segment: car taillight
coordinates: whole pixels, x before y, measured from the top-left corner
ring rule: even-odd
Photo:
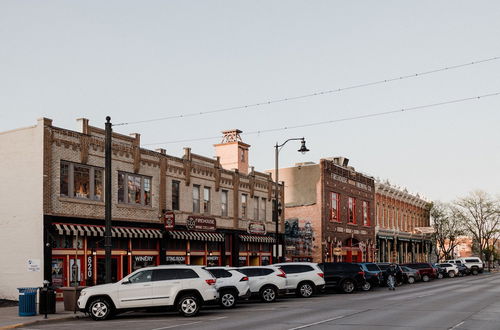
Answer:
[[[358,273],[359,275],[363,275],[364,277],[365,273],[364,271],[359,271]]]
[[[318,277],[319,276],[322,278],[324,278],[324,273],[318,273]]]
[[[244,276],[246,277],[242,277],[240,280],[240,282],[243,281],[248,281],[249,280],[248,277]]]
[[[281,274],[277,274],[278,277],[286,278],[286,274],[283,270],[279,269],[280,273]]]
[[[215,285],[216,283],[216,279],[206,279],[206,283],[209,285]]]

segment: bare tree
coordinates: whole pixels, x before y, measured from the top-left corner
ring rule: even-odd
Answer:
[[[433,237],[436,242],[436,255],[438,259],[451,259],[454,257],[453,252],[458,243],[458,237],[464,234],[465,232],[462,219],[454,217],[450,204],[435,202],[432,206],[430,214],[434,231]]]
[[[452,204],[454,204],[453,211],[456,217],[462,220],[468,232],[477,243],[480,256],[484,261],[484,253],[485,249],[490,248],[497,241],[500,228],[500,201],[492,197],[484,191],[476,191],[471,193],[467,196],[459,199]]]

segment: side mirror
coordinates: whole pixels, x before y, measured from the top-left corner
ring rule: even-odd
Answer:
[[[123,285],[132,283],[130,281],[130,280],[127,279],[127,280],[122,281],[121,284]]]

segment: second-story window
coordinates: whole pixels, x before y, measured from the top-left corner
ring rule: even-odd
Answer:
[[[348,222],[351,223],[356,223],[356,202],[355,198],[351,197],[349,197],[348,200]]]
[[[203,209],[203,213],[206,214],[210,214],[210,194],[211,192],[209,187],[204,187],[204,192]]]
[[[339,211],[340,209],[339,204],[340,200],[339,198],[339,194],[337,193],[332,192],[331,194],[330,217],[330,221],[335,222],[341,221],[340,220]]]
[[[78,164],[62,161],[60,165],[60,195],[66,197],[89,199],[101,201],[103,197],[103,169],[91,166]]]
[[[193,185],[192,193],[193,195],[193,213],[200,213],[200,186],[198,185]]]
[[[118,202],[126,204],[149,206],[151,205],[151,177],[149,177],[123,172],[118,172]]]
[[[246,218],[247,216],[247,196],[248,198],[247,194],[242,194],[241,197],[241,216],[242,218]]]
[[[179,204],[180,188],[180,182],[178,181],[172,181],[172,210],[179,210],[180,206]]]
[[[367,201],[363,201],[362,203],[363,221],[363,225],[368,226],[370,225],[369,212],[369,204]]]
[[[221,215],[224,216],[228,216],[228,191],[226,190],[222,190],[221,193]]]
[[[266,219],[266,198],[261,198],[260,205],[260,220],[265,221]]]
[[[254,214],[253,215],[255,220],[258,220],[259,218],[259,197],[254,197],[253,206],[253,210]]]

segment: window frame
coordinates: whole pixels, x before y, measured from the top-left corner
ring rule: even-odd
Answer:
[[[64,160],[60,160],[59,177],[59,197],[78,199],[83,200],[102,202],[104,199],[104,168],[96,166],[84,164],[76,163]],[[79,167],[88,169],[89,188],[88,189],[88,197],[75,196],[75,183],[74,181],[75,167]],[[63,185],[62,180],[62,175],[63,165],[67,166],[67,185],[66,189],[68,193],[64,195],[61,193]],[[101,171],[101,193],[99,198],[96,198],[96,172]]]
[[[172,199],[171,204],[172,210],[180,210],[180,181],[176,180],[172,180],[172,188],[171,186]]]
[[[264,221],[266,220],[266,205],[267,201],[265,197],[261,197],[260,203],[259,216],[259,220]]]
[[[123,175],[122,190],[123,188],[123,200],[120,201],[120,185],[118,184],[118,188],[117,199],[118,203],[124,205],[131,205],[147,207],[152,207],[152,177],[148,176],[121,171],[118,171],[118,182],[120,181],[120,176]],[[129,191],[128,187],[129,177],[140,178],[140,203],[134,202],[129,202]],[[149,180],[149,203],[146,204],[145,189],[145,180]]]
[[[254,220],[259,220],[259,209],[260,211],[259,203],[260,205],[259,200],[260,198],[258,196],[254,196],[253,199],[253,216]]]
[[[228,216],[228,206],[229,194],[228,190],[221,190],[221,216]],[[225,201],[223,197],[223,196],[225,196]]]
[[[248,216],[248,195],[244,193],[242,193],[241,196],[241,217],[242,219],[246,219]]]
[[[200,194],[201,186],[199,185],[193,184],[192,191],[192,207],[193,213],[201,214],[200,213],[201,209],[200,200]],[[197,198],[195,198],[195,193],[197,190]]]
[[[341,222],[340,215],[340,194],[335,192],[330,192],[330,222]],[[334,200],[335,202],[335,208],[333,207],[334,205]],[[335,217],[333,216],[335,213]]]
[[[370,203],[367,201],[363,200],[362,203],[362,213],[363,225],[365,226],[369,226],[371,225],[370,216]]]
[[[203,187],[203,214],[210,214],[211,212],[211,201],[210,203],[211,197],[211,189],[212,188],[204,186],[206,187]],[[208,200],[207,197],[207,193],[208,195]]]
[[[353,197],[349,196],[348,199],[348,223],[352,224],[356,224],[356,199]],[[351,217],[351,213],[352,215],[352,220]]]

